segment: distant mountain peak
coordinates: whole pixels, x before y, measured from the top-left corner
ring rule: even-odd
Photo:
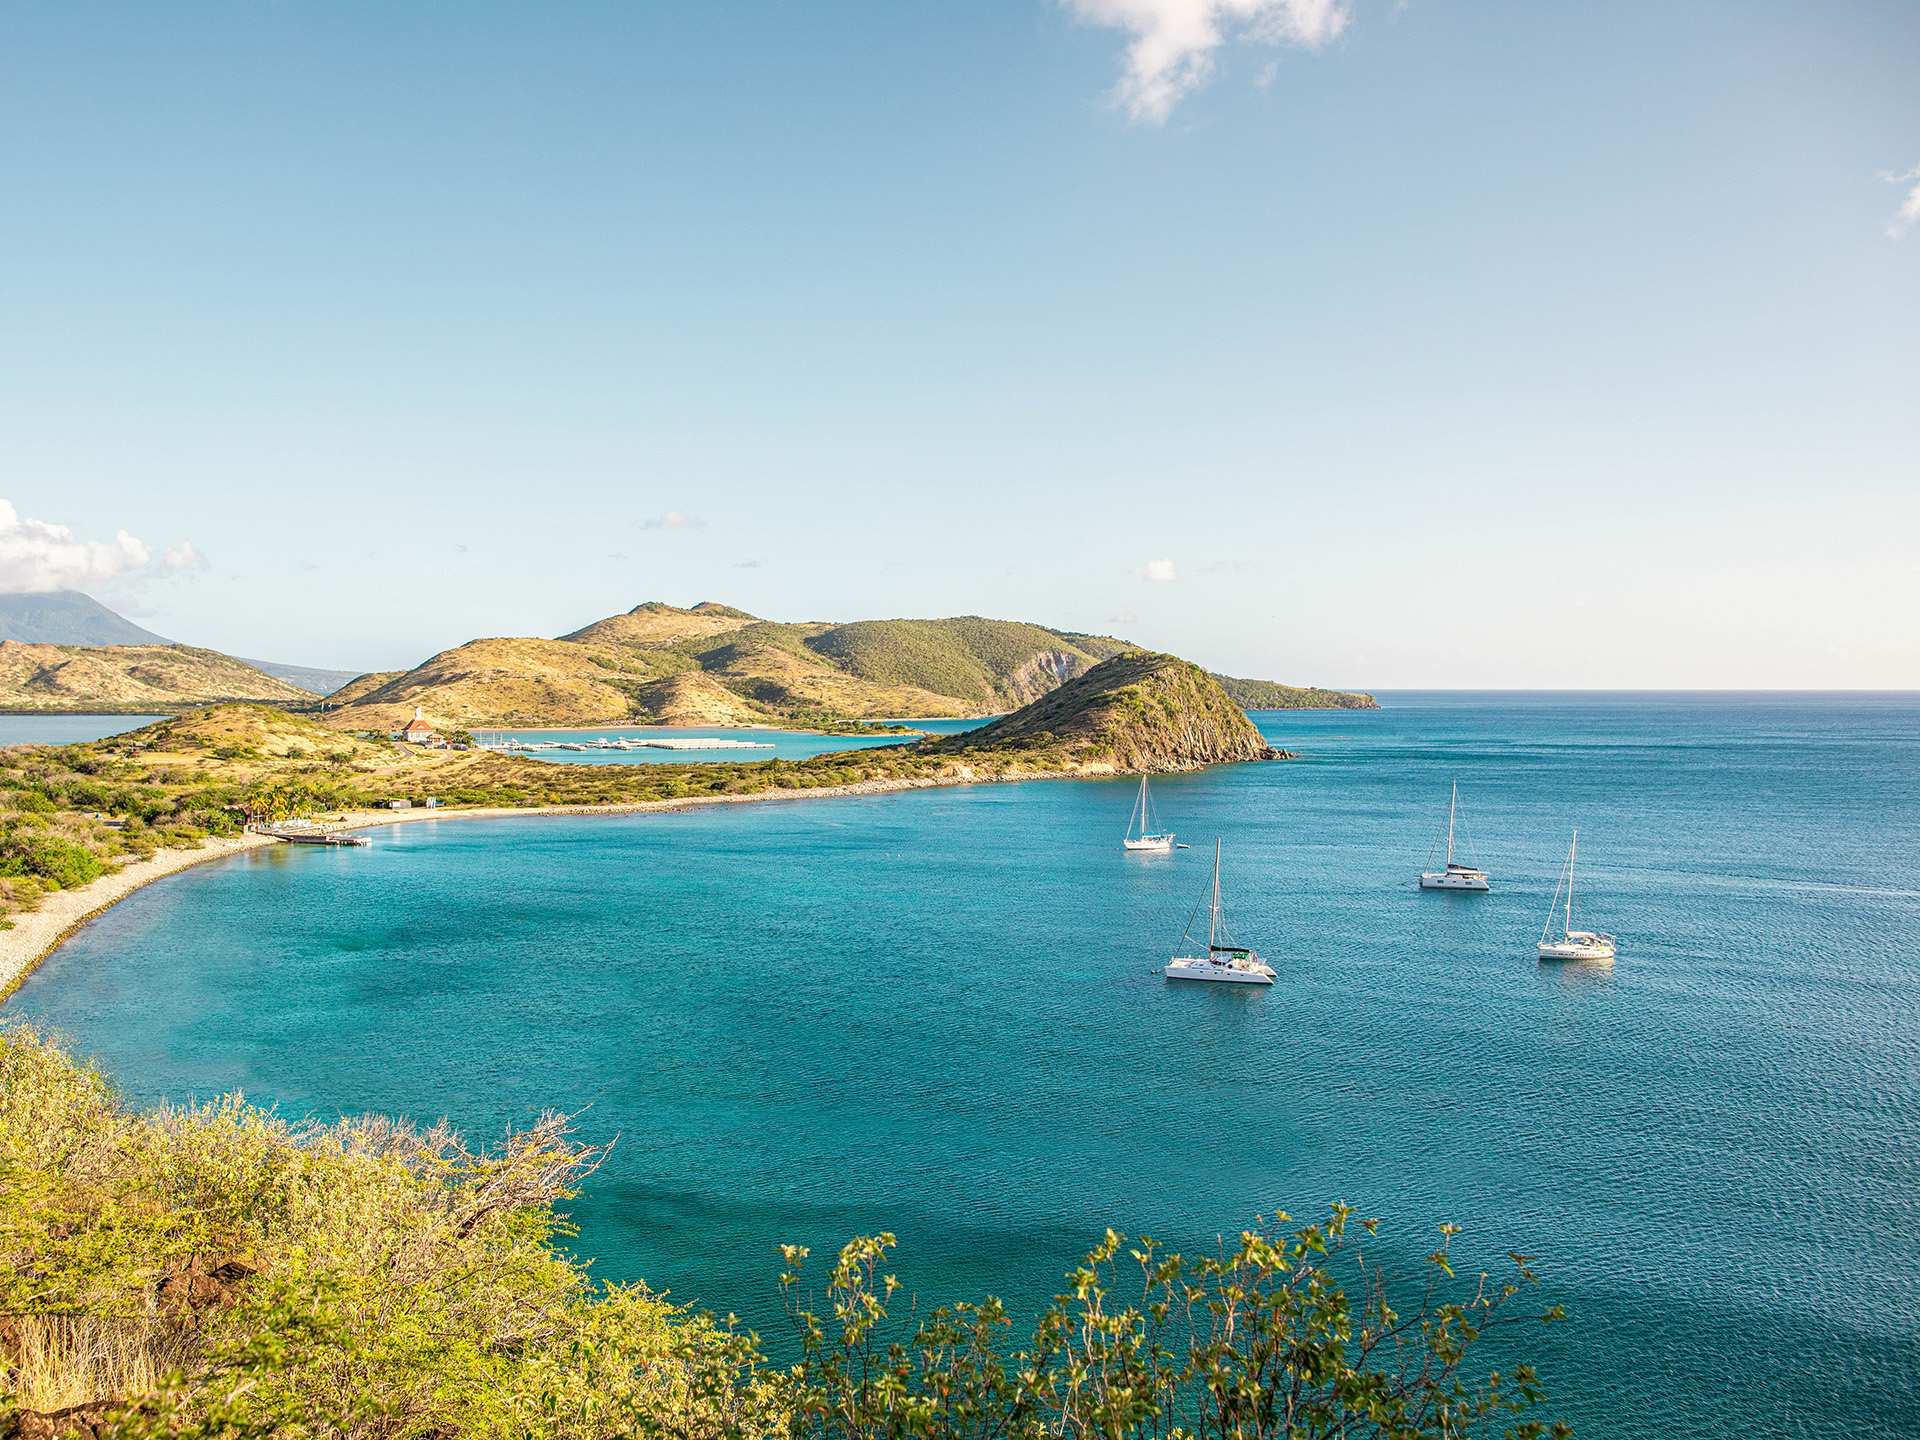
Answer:
[[[138,626],[83,592],[67,590],[48,592],[0,594],[0,641],[10,640],[28,644],[92,647],[178,646],[176,642]],[[325,694],[354,678],[355,672],[245,659],[238,662],[312,694]],[[8,703],[15,703],[16,697],[4,696]]]
[[[93,598],[76,590],[0,594],[0,638],[35,644],[95,646],[167,645],[175,643],[125,619]]]

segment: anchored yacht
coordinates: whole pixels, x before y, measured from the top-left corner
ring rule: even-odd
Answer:
[[[1145,851],[1168,852],[1174,848],[1174,832],[1156,830],[1157,822],[1153,813],[1147,776],[1143,772],[1138,793],[1123,839],[1123,849],[1130,851]]]
[[[1611,963],[1615,957],[1615,938],[1607,933],[1574,929],[1574,890],[1577,832],[1576,828],[1554,897],[1554,902],[1538,943],[1538,954],[1541,961],[1589,961]],[[1551,938],[1556,919],[1561,923],[1559,938]],[[1560,904],[1563,890],[1565,897],[1564,909]]]
[[[1252,948],[1226,942],[1220,894],[1221,842],[1216,839],[1216,852],[1211,884],[1206,952],[1202,955],[1176,955],[1170,959],[1164,970],[1167,979],[1263,985],[1272,985],[1277,973],[1262,961]],[[1187,944],[1187,936],[1183,935],[1182,944]]]
[[[1418,879],[1422,890],[1489,891],[1489,883],[1487,874],[1477,867],[1455,861],[1455,843],[1457,800],[1457,781],[1451,791],[1445,845],[1445,862],[1442,870],[1423,872]]]

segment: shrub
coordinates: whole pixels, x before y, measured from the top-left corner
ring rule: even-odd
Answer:
[[[88,883],[100,875],[104,868],[101,859],[86,846],[53,834],[32,830],[14,830],[0,840],[0,875],[37,877],[55,888],[71,888]]]
[[[1531,1417],[1542,1396],[1529,1367],[1473,1377],[1466,1359],[1489,1331],[1558,1316],[1509,1312],[1534,1273],[1519,1255],[1508,1278],[1455,1282],[1449,1226],[1407,1308],[1390,1306],[1386,1278],[1350,1245],[1378,1227],[1337,1205],[1324,1223],[1295,1226],[1284,1216],[1195,1262],[1110,1232],[1041,1315],[1026,1346],[1009,1348],[1010,1317],[996,1300],[942,1307],[904,1323],[890,1314],[898,1282],[884,1271],[892,1236],[861,1237],[840,1252],[820,1314],[799,1293],[806,1251],[788,1246],[782,1283],[797,1332],[797,1361],[772,1365],[755,1338],[636,1286],[598,1284],[562,1247],[571,1232],[554,1208],[591,1175],[603,1151],[577,1142],[565,1117],[550,1114],[491,1154],[469,1151],[444,1124],[424,1130],[376,1119],[300,1127],[234,1100],[147,1115],[130,1113],[102,1080],[23,1028],[0,1033],[0,1315],[0,1390],[28,1410],[88,1405],[98,1433],[139,1440],[186,1436],[542,1437],[839,1440],[924,1436],[1102,1440],[1465,1437],[1498,1428],[1520,1439],[1567,1433]]]

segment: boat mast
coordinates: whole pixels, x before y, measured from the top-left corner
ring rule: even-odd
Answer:
[[[1213,953],[1218,925],[1220,905],[1220,874],[1221,840],[1216,838],[1216,854],[1213,875],[1211,895],[1208,952],[1210,957]]]
[[[1454,848],[1455,811],[1457,804],[1457,781],[1454,781],[1450,797],[1449,816],[1447,835],[1446,862],[1450,870]]]
[[[1566,914],[1564,933],[1570,936],[1574,905],[1575,868],[1577,847],[1577,826],[1572,835],[1568,859]]]

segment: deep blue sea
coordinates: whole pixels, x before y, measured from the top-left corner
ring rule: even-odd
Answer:
[[[2,1011],[55,1028],[143,1099],[243,1090],[292,1112],[446,1114],[483,1140],[549,1106],[580,1109],[583,1133],[619,1144],[578,1205],[579,1247],[608,1277],[640,1277],[775,1332],[777,1242],[809,1242],[818,1258],[850,1233],[895,1230],[901,1278],[928,1301],[995,1292],[1028,1307],[1109,1224],[1191,1247],[1279,1205],[1303,1216],[1338,1197],[1385,1218],[1386,1258],[1412,1264],[1451,1219],[1468,1262],[1531,1251],[1572,1323],[1528,1340],[1558,1412],[1589,1437],[1915,1436],[1920,1418],[1920,696],[1401,695],[1377,713],[1263,714],[1263,729],[1302,758],[1157,782],[1162,817],[1195,847],[1157,858],[1120,852],[1132,783],[1068,781],[725,807],[654,816],[433,822],[375,832],[371,849],[262,851],[186,872],[119,905],[54,955]],[[1271,991],[1170,986],[1157,974],[1202,892],[1214,836],[1224,837],[1230,922],[1279,969]],[[1621,937],[1612,970],[1542,967],[1533,952],[1572,825],[1580,825],[1583,918]],[[1495,880],[1487,896],[1419,893],[1413,881],[1438,837],[1455,777],[1475,859]]]

